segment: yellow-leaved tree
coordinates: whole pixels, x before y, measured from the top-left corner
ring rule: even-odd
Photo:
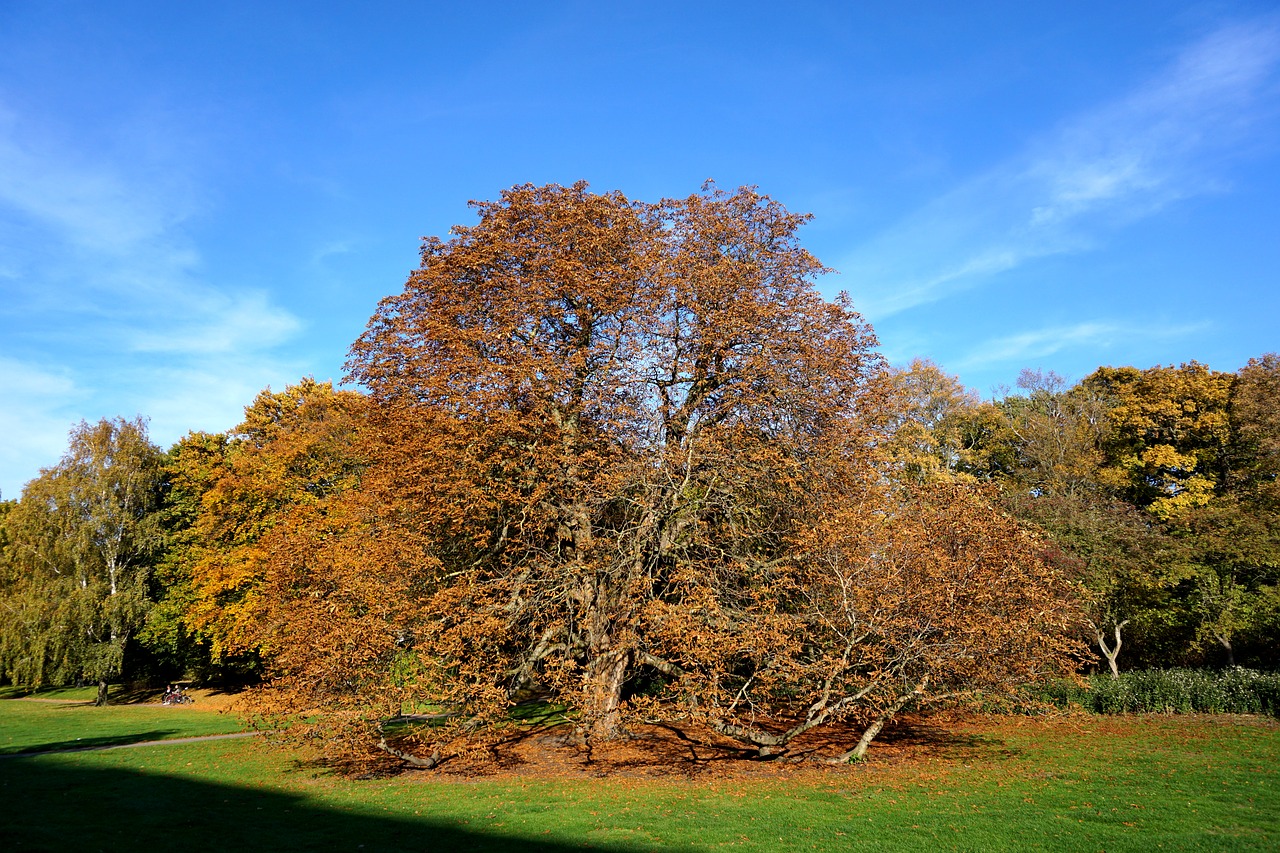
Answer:
[[[207,645],[215,664],[258,654],[279,642],[279,635],[262,622],[262,579],[270,556],[270,533],[286,519],[355,486],[363,466],[357,438],[364,420],[365,398],[357,392],[335,390],[330,383],[306,378],[280,392],[263,390],[245,411],[245,420],[227,436],[189,435],[171,453],[170,471],[175,485],[193,505],[190,518],[169,559],[175,563],[171,587],[180,588],[185,625]]]

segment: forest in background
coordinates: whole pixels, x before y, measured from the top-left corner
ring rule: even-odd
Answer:
[[[480,222],[423,244],[421,269],[379,307],[346,366],[356,392],[305,379],[281,391],[263,390],[228,434],[191,433],[166,452],[150,443],[143,418],[78,425],[64,457],[0,507],[0,667],[12,684],[98,683],[103,701],[112,682],[190,676],[251,684],[256,713],[343,756],[382,756],[426,767],[486,741],[522,702],[557,709],[586,739],[614,737],[634,720],[692,720],[771,756],[817,726],[848,720],[862,733],[841,758],[860,755],[890,717],[908,706],[998,692],[1091,669],[1244,665],[1273,670],[1280,641],[1280,356],[1264,354],[1232,374],[1204,366],[1102,367],[1073,385],[1052,373],[1025,371],[1012,391],[985,402],[929,361],[893,368],[877,354],[874,333],[846,300],[823,301],[812,283],[825,269],[797,241],[804,218],[747,188],[646,204],[577,187],[518,187],[476,207]]]

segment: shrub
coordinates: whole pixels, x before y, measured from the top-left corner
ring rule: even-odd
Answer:
[[[1234,667],[1220,671],[1183,669],[1149,670],[1124,673],[1117,679],[1107,675],[1092,675],[1084,687],[1064,681],[1046,683],[1027,690],[1028,706],[1039,702],[1060,708],[1079,707],[1096,714],[1139,713],[1219,713],[1264,714],[1280,717],[1280,674]]]

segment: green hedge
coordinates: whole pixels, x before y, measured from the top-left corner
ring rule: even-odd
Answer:
[[[1150,670],[1122,673],[1118,679],[1106,674],[1090,676],[1085,688],[1064,681],[1041,685],[1029,691],[1028,699],[1040,700],[1061,708],[1076,706],[1097,714],[1138,713],[1221,713],[1264,714],[1280,717],[1280,675],[1236,667],[1219,671],[1180,669]]]

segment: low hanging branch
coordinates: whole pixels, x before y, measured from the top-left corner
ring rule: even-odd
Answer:
[[[734,724],[721,719],[711,719],[710,724],[715,731],[725,735],[757,746],[760,757],[768,757],[776,755],[785,747],[801,735],[828,722],[849,708],[864,700],[874,689],[877,684],[873,683],[855,694],[843,697],[834,703],[826,704],[816,713],[811,712],[805,720],[781,733],[775,735],[756,728]]]
[[[440,723],[459,718],[464,714],[461,708],[432,714],[399,714],[378,722],[375,728],[379,737],[377,744],[377,748],[415,767],[426,769],[434,769],[445,759],[439,746],[433,747],[431,754],[425,757],[399,749],[391,744],[387,738],[394,736],[387,733],[386,726],[399,723],[417,723],[421,724]],[[474,716],[461,725],[457,733],[464,737],[475,731],[482,722],[479,716]]]
[[[415,754],[399,750],[389,744],[381,726],[377,728],[380,736],[377,744],[377,748],[414,767],[425,769],[434,769],[442,762],[442,754],[437,747],[432,754],[424,758]]]
[[[911,701],[923,695],[930,679],[926,676],[910,691],[903,694],[872,723],[865,729],[857,745],[851,750],[828,760],[829,763],[844,763],[860,760],[864,757],[868,747],[890,719],[905,708]]]

